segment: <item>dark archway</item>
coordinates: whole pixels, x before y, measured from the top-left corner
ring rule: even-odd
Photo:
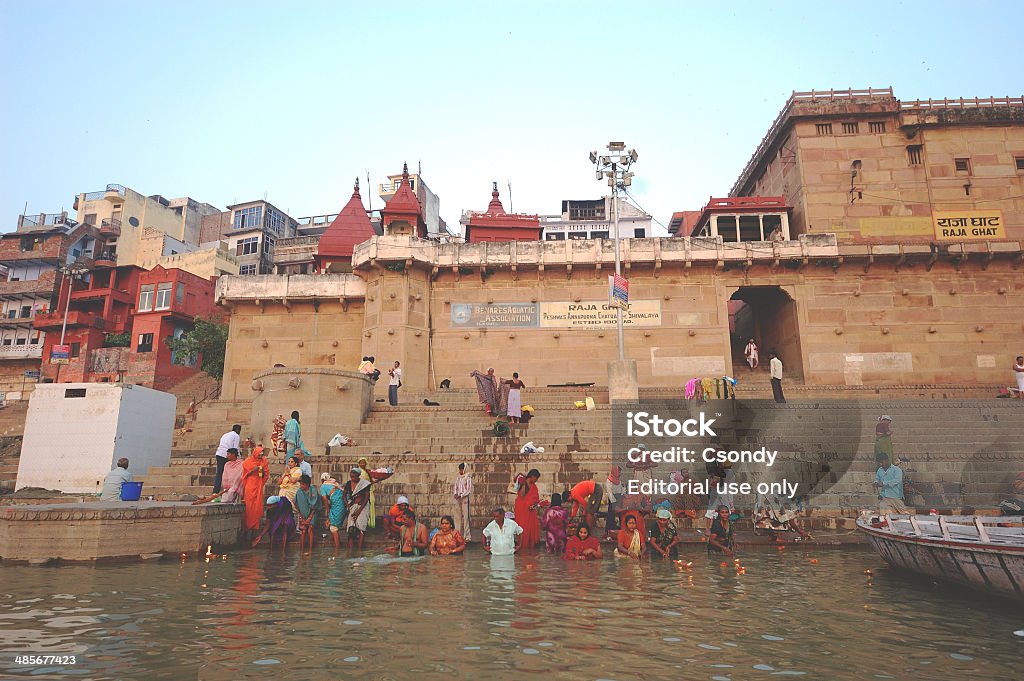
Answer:
[[[784,365],[786,379],[802,380],[804,376],[800,344],[799,323],[796,303],[785,290],[778,286],[745,286],[737,289],[729,300],[729,319],[730,341],[734,370],[741,376],[747,367],[744,352],[748,340],[754,337],[760,352],[760,364],[757,373],[767,375],[770,352],[777,352]]]

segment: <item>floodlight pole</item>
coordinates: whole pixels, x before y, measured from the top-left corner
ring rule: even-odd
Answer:
[[[637,159],[637,152],[632,149],[627,152],[623,142],[611,142],[607,145],[608,155],[599,155],[595,152],[590,152],[590,161],[595,164],[598,179],[606,178],[608,184],[612,189],[612,223],[615,259],[615,274],[621,277],[621,266],[618,205],[619,190],[630,185],[633,173],[628,170]],[[618,360],[624,360],[624,334],[623,311],[621,307],[616,308],[618,346]]]

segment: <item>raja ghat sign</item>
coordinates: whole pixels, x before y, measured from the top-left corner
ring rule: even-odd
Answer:
[[[973,210],[971,211],[946,211],[933,213],[934,232],[937,239],[952,241],[1006,239],[1002,210]]]
[[[605,301],[582,301],[578,302],[508,303],[488,304],[453,304],[451,310],[451,328],[613,328],[616,324],[616,308]],[[661,326],[661,300],[641,300],[631,302],[628,311],[623,312],[623,321],[625,326]]]

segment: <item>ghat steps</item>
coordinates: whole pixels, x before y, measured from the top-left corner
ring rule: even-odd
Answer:
[[[931,400],[850,400],[809,411],[807,404],[767,405],[776,421],[766,436],[770,447],[781,449],[780,458],[806,491],[816,484],[809,505],[827,515],[853,515],[858,508],[874,507],[874,425],[879,414],[888,413],[895,417],[893,442],[896,455],[911,459],[903,468],[924,496],[912,496],[909,501],[924,508],[994,507],[1015,475],[1024,468],[1024,405],[1008,400],[937,401]],[[441,407],[375,405],[364,424],[349,434],[359,446],[337,448],[326,458],[321,447],[308,442],[317,476],[324,468],[340,476],[361,456],[368,456],[372,466],[394,466],[398,474],[378,486],[378,513],[400,493],[410,496],[421,513],[432,520],[451,511],[450,489],[459,461],[470,462],[475,481],[474,513],[482,515],[495,505],[510,507],[515,499],[505,491],[513,473],[534,467],[541,471],[543,492],[559,491],[596,473],[603,475],[611,464],[611,407],[603,403],[591,412],[565,407],[560,396],[542,395],[530,400],[539,414],[529,425],[513,425],[509,437],[493,437],[493,419],[484,415],[472,396],[455,392]],[[176,450],[171,467],[152,470],[146,478],[146,495],[209,494],[215,470],[211,452],[232,418],[206,423],[202,411],[199,418],[207,435],[201,445]],[[532,440],[547,451],[527,457],[518,453],[523,443]],[[222,415],[243,410],[244,403],[211,404]],[[282,456],[272,456],[272,479],[283,471]],[[763,475],[750,476],[737,466],[738,481],[764,479]],[[656,477],[667,479],[667,471],[681,466],[663,465]],[[693,464],[687,467],[701,479],[703,465]],[[834,460],[839,451],[848,451],[847,462]],[[722,441],[730,441],[727,427]]]

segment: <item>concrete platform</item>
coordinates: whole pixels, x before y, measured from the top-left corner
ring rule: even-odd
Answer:
[[[197,506],[185,503],[163,502],[88,502],[69,504],[38,504],[0,507],[0,560],[41,564],[53,561],[87,562],[91,561],[157,558],[169,554],[205,552],[210,545],[220,548],[235,546],[239,541],[244,506],[240,504],[208,504]]]

